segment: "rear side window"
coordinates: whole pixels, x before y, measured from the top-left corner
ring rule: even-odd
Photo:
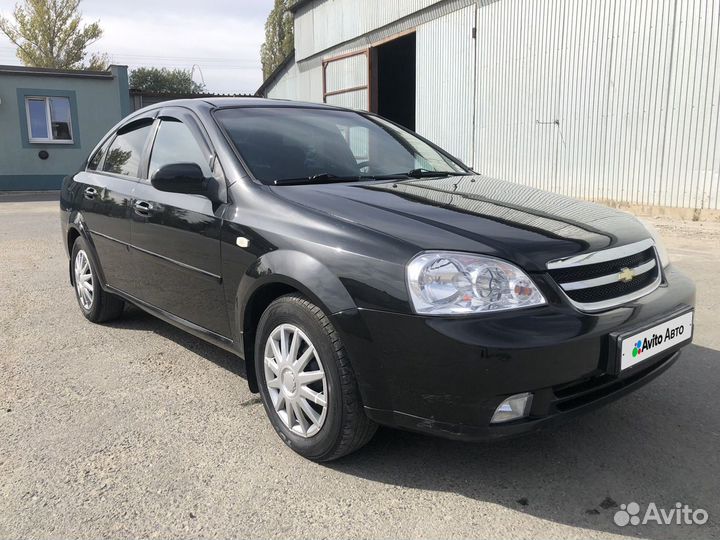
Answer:
[[[131,127],[120,130],[108,150],[103,166],[103,171],[129,176],[137,177],[139,167],[146,141],[151,129],[151,122],[150,121],[140,124],[132,124]]]
[[[96,170],[100,164],[109,146],[112,139],[108,139],[91,157],[88,162],[87,170]]]
[[[202,170],[206,177],[210,177],[209,158],[203,151],[190,130],[185,124],[175,119],[169,118],[163,120],[159,127],[153,147],[150,161],[149,174],[150,179],[162,167],[169,164],[186,163],[196,163]]]

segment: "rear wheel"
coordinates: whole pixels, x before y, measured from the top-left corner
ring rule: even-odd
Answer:
[[[321,309],[299,295],[286,295],[274,301],[263,314],[259,323],[255,351],[255,363],[260,391],[264,406],[272,424],[281,439],[291,448],[302,456],[315,461],[330,461],[350,453],[367,443],[373,435],[377,427],[364,413],[355,377],[341,341],[330,321]]]
[[[72,262],[74,286],[77,300],[83,314],[88,320],[96,323],[105,322],[119,317],[124,307],[124,300],[103,290],[99,283],[97,275],[97,265],[84,239],[80,236],[73,245],[72,254]]]

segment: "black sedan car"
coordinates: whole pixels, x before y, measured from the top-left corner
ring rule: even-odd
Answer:
[[[247,98],[173,101],[140,110],[117,124],[95,148],[80,172],[64,181],[61,197],[62,233],[70,260],[70,279],[84,316],[97,323],[120,316],[126,301],[245,359],[249,388],[259,392],[273,427],[288,446],[307,458],[322,461],[338,458],[366,444],[379,423],[464,440],[502,437],[536,429],[619,397],[664,372],[692,338],[695,285],[670,264],[658,235],[627,213],[476,174],[455,158],[423,138],[376,115],[320,105]]]

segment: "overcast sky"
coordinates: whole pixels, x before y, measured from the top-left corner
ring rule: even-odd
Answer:
[[[93,46],[92,50],[109,54],[113,63],[127,65],[131,67],[150,66],[191,69],[194,64],[200,67],[202,77],[196,66],[194,80],[201,82],[203,76],[208,92],[225,93],[254,93],[262,81],[259,50],[264,38],[264,24],[274,0],[83,0],[80,7],[87,22],[99,20],[104,31],[104,37]],[[20,64],[15,55],[15,48],[4,35],[0,35],[0,64]],[[0,13],[7,17],[11,13],[16,2],[12,0],[0,0]]]

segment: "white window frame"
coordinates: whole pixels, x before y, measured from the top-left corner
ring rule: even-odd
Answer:
[[[27,95],[25,98],[25,105],[26,119],[28,134],[28,141],[31,143],[56,144],[74,144],[74,129],[72,121],[72,100],[65,96],[43,96]],[[50,104],[50,98],[60,98],[67,99],[70,112],[69,126],[70,134],[70,139],[54,139],[52,135],[52,122]],[[44,101],[45,105],[48,138],[38,138],[32,136],[32,128],[29,104],[30,100]]]

